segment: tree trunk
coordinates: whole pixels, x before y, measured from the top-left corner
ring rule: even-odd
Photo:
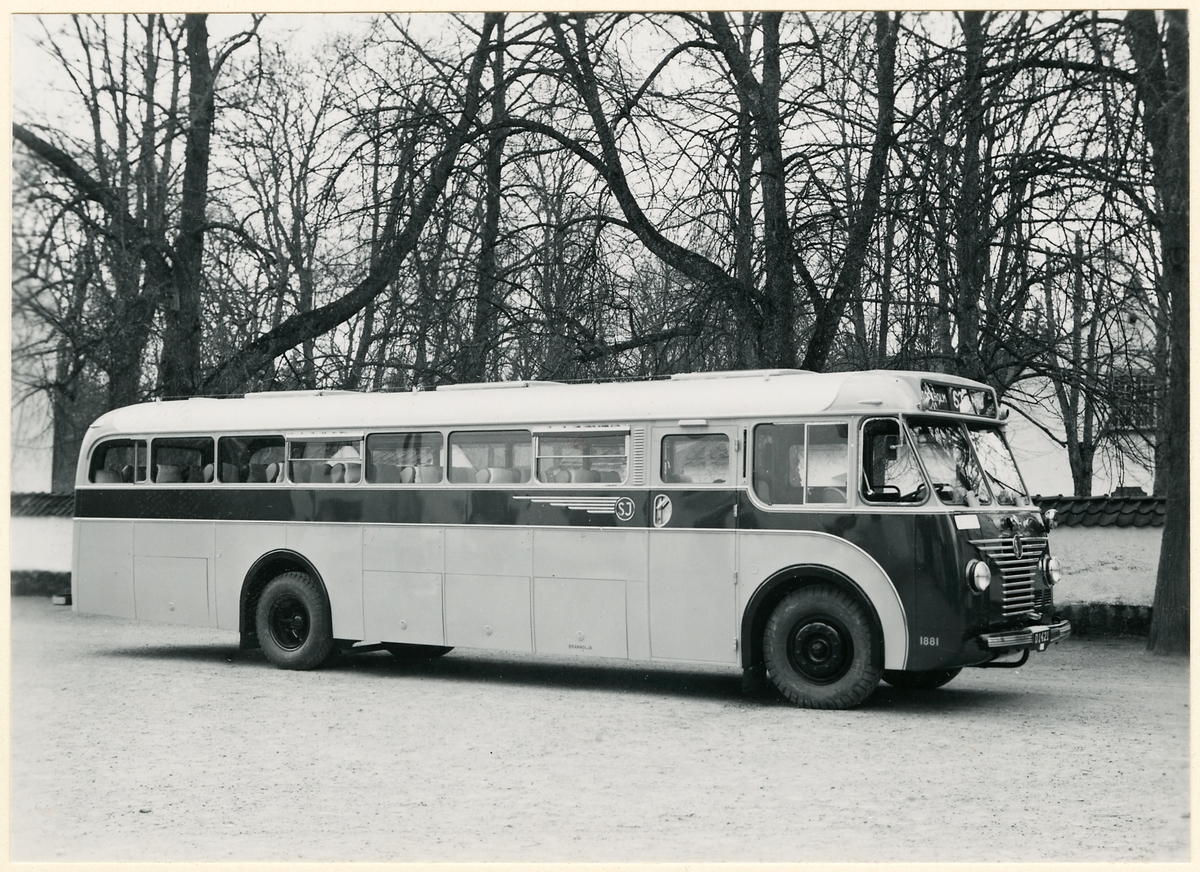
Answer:
[[[88,391],[81,372],[79,356],[66,336],[58,340],[53,383],[47,392],[50,401],[52,440],[51,473],[51,491],[56,492],[69,492],[73,490],[79,453],[83,438],[98,406],[94,392]],[[71,282],[72,290],[70,306],[65,321],[70,324],[77,323],[83,316],[88,298],[89,287],[93,282],[97,268],[97,259],[91,239],[87,239],[76,259],[78,270]]]
[[[962,14],[966,60],[961,100],[964,132],[962,158],[962,182],[956,210],[958,221],[955,230],[958,271],[956,317],[958,327],[957,374],[973,378],[983,379],[978,353],[980,302],[987,268],[988,246],[986,222],[987,211],[981,201],[983,193],[981,151],[984,128],[983,71],[983,54],[984,36],[981,11],[969,11]]]
[[[896,211],[897,197],[894,187],[890,187],[887,196],[886,219],[883,243],[883,258],[880,270],[880,301],[875,353],[874,359],[869,365],[873,368],[883,368],[887,366],[888,358],[888,338],[892,292],[892,277],[894,262],[894,252],[896,228]]]
[[[480,382],[488,379],[488,360],[494,350],[498,328],[498,296],[500,283],[498,273],[498,252],[501,203],[505,112],[504,57],[504,13],[497,16],[495,47],[492,59],[492,86],[491,125],[488,133],[484,172],[484,210],[481,246],[477,276],[477,293],[471,341],[464,364],[463,379],[468,382]]]
[[[1167,405],[1170,395],[1170,316],[1171,308],[1167,303],[1167,294],[1160,277],[1155,282],[1158,302],[1154,326],[1155,330],[1152,367],[1155,378],[1154,397],[1155,420],[1154,424],[1153,467],[1154,476],[1152,494],[1157,497],[1166,497],[1168,479],[1165,472],[1168,468],[1168,448],[1171,435]]]
[[[186,43],[189,77],[188,122],[185,139],[185,162],[183,174],[178,233],[176,238],[172,291],[164,312],[166,326],[160,369],[161,392],[166,396],[192,396],[199,389],[201,377],[201,312],[203,277],[203,251],[211,136],[215,113],[213,69],[208,49],[207,14],[190,14],[185,17]]]
[[[738,127],[736,180],[737,194],[734,228],[734,275],[737,282],[745,288],[754,288],[753,258],[755,235],[753,192],[753,173],[756,156],[756,149],[753,134],[753,118],[749,97],[738,87]],[[757,337],[759,317],[752,307],[745,305],[746,297],[735,297],[730,302],[738,322],[735,356],[736,365],[751,368],[759,366],[758,342],[747,342],[747,330]],[[749,65],[753,30],[751,13],[743,13],[742,50]]]
[[[1171,309],[1165,318],[1169,331],[1169,373],[1165,408],[1167,439],[1164,468],[1155,473],[1166,478],[1166,511],[1148,646],[1150,652],[1166,654],[1188,652],[1190,607],[1189,554],[1190,540],[1188,359],[1189,317],[1189,152],[1187,11],[1165,11],[1161,34],[1153,11],[1129,12],[1124,21],[1126,39],[1137,68],[1137,93],[1142,104],[1145,134],[1151,146],[1154,183],[1161,211],[1161,244],[1163,255],[1163,297]]]
[[[779,28],[782,12],[763,13],[763,48],[762,81],[754,117],[758,136],[763,206],[765,283],[761,314],[762,328],[759,357],[762,366],[790,368],[796,364],[796,348],[794,302],[795,282],[793,269],[792,243],[786,199],[786,182],[782,146],[779,106],[781,82]]]

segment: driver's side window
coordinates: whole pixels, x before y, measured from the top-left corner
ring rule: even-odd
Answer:
[[[889,418],[867,420],[862,427],[862,471],[861,490],[864,501],[876,503],[920,503],[927,497],[927,489],[910,441],[905,438],[898,419]]]

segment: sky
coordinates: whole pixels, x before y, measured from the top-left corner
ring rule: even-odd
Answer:
[[[59,89],[69,87],[69,83],[59,68],[39,45],[47,29],[54,30],[69,20],[67,15],[11,15],[11,105],[16,121],[52,112],[64,101],[55,95]],[[325,40],[339,33],[365,30],[372,16],[359,14],[269,14],[260,28],[260,33],[269,40],[284,43],[297,52],[312,52]],[[215,47],[250,26],[251,18],[249,14],[215,15],[208,17],[210,45]]]

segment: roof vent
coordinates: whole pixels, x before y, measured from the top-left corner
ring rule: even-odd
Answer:
[[[252,399],[269,398],[282,398],[313,397],[331,395],[365,395],[366,392],[328,389],[319,389],[317,390],[292,390],[251,392],[244,394],[244,398]]]
[[[756,377],[766,379],[776,376],[791,375],[812,372],[807,370],[782,368],[775,369],[763,369],[741,370],[683,373],[670,375],[671,380],[679,381],[709,379],[751,378]]]
[[[555,385],[561,385],[563,382],[534,380],[523,380],[521,381],[510,381],[475,383],[437,385],[437,391],[504,389],[522,388]]]

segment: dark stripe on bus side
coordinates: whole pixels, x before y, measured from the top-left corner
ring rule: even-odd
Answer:
[[[647,491],[643,490],[610,490],[579,493],[546,490],[353,488],[251,488],[225,489],[210,487],[148,488],[77,489],[75,515],[81,518],[107,518],[236,521],[526,525],[639,528],[651,526],[651,508],[655,496],[662,492],[671,499],[670,528],[733,529],[735,496],[734,490]],[[616,511],[617,500],[628,500],[634,508],[630,517]]]

